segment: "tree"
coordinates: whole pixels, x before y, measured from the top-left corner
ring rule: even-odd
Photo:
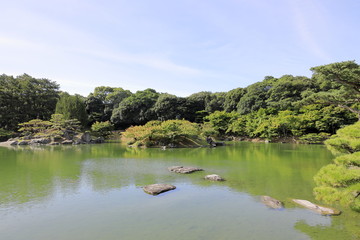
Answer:
[[[303,91],[310,90],[315,88],[316,84],[308,78],[299,76],[295,77],[291,75],[285,75],[275,81],[271,87],[268,92],[268,97],[266,101],[267,106],[275,108],[280,111],[283,110],[293,110],[294,108],[293,103],[301,100]]]
[[[162,146],[170,144],[172,145],[176,144],[176,145],[185,143],[193,145],[198,145],[198,141],[200,133],[200,129],[198,125],[185,120],[168,120],[166,121],[151,121],[142,126],[133,126],[129,128],[123,133],[123,137],[129,141],[128,143],[137,146]]]
[[[119,127],[128,127],[131,125],[139,125],[144,124],[149,121],[157,118],[152,108],[156,102],[159,96],[159,93],[152,89],[147,89],[143,91],[138,91],[134,94],[127,98],[122,101],[117,108],[113,111],[111,119],[112,123]]]
[[[234,112],[230,112],[230,113],[223,111],[215,111],[215,112],[206,117],[205,116],[205,120],[208,120],[214,129],[215,130],[219,132],[221,134],[225,134],[230,125],[237,119],[238,119],[240,115],[238,113]]]
[[[18,131],[25,135],[35,134],[43,132],[47,129],[52,126],[52,123],[49,121],[45,121],[38,119],[34,119],[27,122],[21,123],[19,124],[20,128]]]
[[[56,103],[56,108],[55,113],[58,114],[62,114],[65,120],[76,119],[80,121],[82,125],[82,126],[86,126],[88,119],[86,111],[85,100],[85,98],[77,94],[73,95],[67,94],[69,93],[63,92],[65,93],[61,93],[60,98],[57,104]]]
[[[86,110],[89,116],[90,123],[97,121],[107,121],[111,118],[113,110],[118,107],[119,103],[121,102],[132,94],[129,90],[125,90],[122,88],[117,88],[105,86],[99,86],[101,87],[96,87],[93,93],[90,93],[86,101]]]
[[[54,137],[52,138],[61,137],[68,137],[66,138],[72,137],[76,134],[80,132],[80,122],[76,119],[70,119],[66,120],[62,114],[52,114],[50,121],[45,121],[38,119],[34,119],[27,122],[21,123],[19,125],[20,127],[19,132],[22,132],[22,135],[34,137],[34,136],[41,137]]]
[[[224,92],[214,92],[216,93],[212,93],[206,100],[205,109],[208,113],[212,113],[216,111],[223,111],[224,109],[224,105],[226,93]]]
[[[354,124],[343,128],[336,132],[338,133],[325,142],[326,146],[335,154],[339,156],[334,159],[334,163],[323,167],[314,177],[317,187],[313,189],[317,199],[330,203],[338,202],[340,204],[349,206],[354,210],[360,212],[360,140],[360,123],[359,121]]]
[[[229,112],[236,111],[237,111],[237,107],[238,103],[243,96],[246,92],[246,89],[242,88],[235,88],[237,89],[230,90],[230,91],[226,93],[224,102],[223,106],[225,111]]]
[[[186,100],[184,98],[178,97],[177,96],[165,93],[166,94],[160,94],[160,95],[153,107],[152,110],[156,116],[158,120],[165,121],[163,120],[179,119],[184,118],[186,109],[185,104]]]
[[[310,68],[313,72],[312,79],[319,83],[323,90],[309,95],[303,102],[307,103],[312,102],[338,106],[348,110],[356,114],[359,120],[360,118],[360,66],[353,61],[346,61],[344,62],[339,62],[321,66]]]
[[[18,126],[19,123],[33,119],[47,120],[54,112],[57,101],[59,97],[59,85],[56,83],[47,79],[39,79],[31,77],[30,75],[24,74],[15,78],[4,74],[0,76],[0,127],[9,130],[15,130]]]
[[[268,96],[268,92],[272,87],[276,79],[272,77],[267,77],[264,81],[255,83],[251,85],[246,88],[246,94],[243,95],[240,100],[237,106],[237,111],[241,114],[245,114],[259,110],[261,108],[266,108],[267,106],[266,99],[267,101]]]
[[[106,120],[105,119],[104,115],[105,105],[102,100],[90,94],[86,100],[85,103],[86,109],[85,107],[86,112],[88,115],[88,119],[90,124],[94,123],[94,122]]]

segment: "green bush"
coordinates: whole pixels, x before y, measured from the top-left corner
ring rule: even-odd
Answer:
[[[0,141],[5,141],[14,136],[14,132],[0,128]]]
[[[314,133],[310,133],[299,137],[299,139],[301,143],[312,144],[320,144],[324,142],[325,140],[329,138],[329,134],[323,133],[318,134]]]
[[[123,133],[123,137],[127,140],[128,143],[132,143],[133,146],[153,146],[158,145],[177,144],[187,139],[194,138],[198,138],[200,134],[200,127],[196,123],[192,123],[188,121],[184,120],[168,120],[163,122],[157,121],[152,121],[142,126],[134,126],[129,128]]]
[[[112,129],[113,131],[114,127],[109,121],[101,122],[96,121],[93,125],[92,123],[91,129],[94,135],[105,138],[112,134]]]
[[[238,113],[234,112],[230,112],[230,113],[223,111],[215,111],[215,112],[210,114],[210,115],[205,117],[204,119],[210,122],[210,123],[216,131],[218,131],[220,134],[224,134],[227,130],[232,122],[236,120],[240,115]]]

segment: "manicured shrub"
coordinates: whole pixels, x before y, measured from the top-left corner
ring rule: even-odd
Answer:
[[[91,127],[91,129],[94,135],[105,138],[112,134],[112,129],[113,131],[114,127],[109,121],[104,121],[106,122],[95,122]]]

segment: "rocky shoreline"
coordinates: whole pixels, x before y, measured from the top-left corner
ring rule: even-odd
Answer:
[[[91,144],[96,144],[103,143],[105,142],[103,137],[94,137],[89,134],[91,133],[86,132],[84,133],[78,134],[72,137],[64,138],[66,137],[60,137],[56,138],[50,137],[23,137],[11,138],[4,142],[0,142],[0,146],[16,146],[37,145],[70,145]]]

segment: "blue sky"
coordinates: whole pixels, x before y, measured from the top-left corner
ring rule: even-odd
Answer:
[[[341,61],[356,60],[359,64],[360,48],[360,1],[356,0],[215,0],[104,0],[100,1],[86,0],[0,0],[1,11],[0,20],[0,73],[17,76],[26,73],[38,78],[48,78],[60,84],[62,90],[87,96],[97,86],[107,86],[120,87],[134,91],[152,88],[160,92],[166,92],[181,96],[186,96],[199,91],[227,91],[239,87],[245,87],[268,76],[279,77],[286,74],[311,76],[310,67]]]

